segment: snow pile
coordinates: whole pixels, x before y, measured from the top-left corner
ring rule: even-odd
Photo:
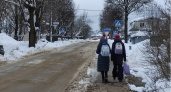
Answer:
[[[91,76],[92,80],[91,78],[91,81],[93,84],[97,79],[98,75],[99,77],[99,72],[98,74],[96,67],[92,68],[93,67],[88,67],[87,71],[87,75],[90,76]],[[96,63],[96,62],[97,61],[93,62]]]
[[[129,85],[131,90],[138,91],[139,92],[143,92],[144,88],[145,87],[137,87],[134,85],[130,85],[132,84]]]
[[[100,74],[101,73],[97,72],[97,67],[96,69],[97,65],[97,59],[94,59],[91,63],[89,67],[87,69],[87,74],[86,72],[87,76],[86,74],[87,77],[85,77],[79,81],[79,84],[84,85],[84,87],[86,90],[89,85],[92,85],[92,83],[94,83],[97,79],[97,78]]]
[[[155,76],[151,74],[147,74],[147,70],[148,72],[150,68],[151,72],[153,70],[155,70],[153,66],[151,65],[146,61],[145,62],[144,53],[141,52],[145,49],[144,45],[145,43],[149,43],[150,40],[146,40],[144,41],[143,41],[134,45],[132,44],[125,44],[126,51],[127,55],[127,59],[128,63],[130,66],[131,74],[137,77],[141,77],[143,80],[141,81],[146,83],[145,87],[137,87],[134,85],[129,84],[129,85],[131,89],[139,92],[143,92],[144,90],[149,91],[151,91],[155,84],[157,87],[157,89],[161,89],[162,90],[158,90],[158,92],[163,92],[164,89],[164,92],[169,92],[170,89],[171,91],[171,88],[169,88],[165,87],[165,83],[163,83],[168,81],[162,79],[156,83],[153,83],[151,79],[150,80],[149,76]],[[132,49],[130,51],[130,45]],[[169,80],[167,84],[170,84]],[[164,88],[163,91],[161,88]]]
[[[162,79],[155,83],[153,83],[151,79],[150,80],[149,76],[154,76],[151,74],[146,74],[147,71],[149,71],[149,69],[154,70],[154,67],[147,62],[144,57],[144,53],[141,52],[143,51],[145,47],[144,48],[144,44],[148,42],[148,44],[150,40],[146,40],[139,43],[135,44],[128,43],[125,43],[125,47],[126,51],[127,61],[130,67],[130,70],[131,74],[137,77],[141,77],[143,80],[141,81],[146,83],[145,87],[136,87],[135,85],[129,84],[130,88],[131,89],[139,92],[143,92],[144,90],[149,91],[151,91],[153,86],[156,85],[158,89],[162,89],[160,90],[157,91],[160,92],[170,92],[171,90],[171,88],[166,86],[165,83],[166,82],[167,84],[171,84],[171,82],[169,81],[164,80]],[[110,46],[112,47],[113,40],[108,40]],[[165,49],[164,46],[163,49]],[[160,88],[165,88],[163,89]]]
[[[43,51],[47,51],[52,49],[55,48],[60,47],[74,43],[84,41],[88,41],[86,40],[77,40],[79,39],[64,41],[57,41],[53,43],[46,41],[48,40],[42,39],[37,42],[35,49],[34,47],[29,48],[28,45],[29,45],[28,43],[30,42],[26,41],[17,41],[13,39],[13,38],[9,36],[4,33],[0,33],[0,45],[3,45],[5,53],[3,57],[0,53],[0,61],[7,61],[8,63],[14,61],[18,60],[18,59],[23,57],[24,56],[29,55]]]

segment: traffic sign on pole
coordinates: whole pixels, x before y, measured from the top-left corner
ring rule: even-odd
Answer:
[[[63,28],[61,28],[60,33],[65,33],[65,29]]]
[[[37,31],[41,31],[41,27],[35,27],[36,32]]]
[[[111,31],[111,28],[104,28],[103,31]]]
[[[59,22],[53,22],[53,26],[55,30],[59,24]]]
[[[107,36],[108,36],[111,30],[110,28],[107,28],[103,29],[103,31],[106,37]]]
[[[38,31],[41,31],[41,29],[42,28],[38,27]]]
[[[118,31],[113,31],[113,36],[116,37],[114,36],[118,34]]]
[[[115,27],[121,27],[121,20],[116,20],[115,23]]]

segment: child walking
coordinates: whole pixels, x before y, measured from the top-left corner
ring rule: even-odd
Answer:
[[[103,83],[107,83],[108,82],[108,78],[109,64],[110,59],[109,58],[110,51],[110,47],[107,41],[107,39],[105,39],[105,35],[104,34],[101,38],[99,43],[97,47],[96,53],[98,54],[97,69],[98,72],[101,72],[102,77],[102,81]]]

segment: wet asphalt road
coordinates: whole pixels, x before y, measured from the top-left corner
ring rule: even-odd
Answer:
[[[86,42],[82,43],[78,43],[52,50],[52,51],[44,53],[42,53],[30,56],[26,59],[21,60],[16,62],[17,63],[8,64],[0,67],[0,92],[65,92],[65,88],[67,87],[77,74],[83,65],[89,60],[93,59],[98,42]]]

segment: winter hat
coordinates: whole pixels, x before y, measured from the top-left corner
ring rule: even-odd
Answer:
[[[121,36],[117,35],[116,34],[115,39],[120,38],[120,37]]]
[[[103,35],[104,38],[106,36],[104,32]]]

